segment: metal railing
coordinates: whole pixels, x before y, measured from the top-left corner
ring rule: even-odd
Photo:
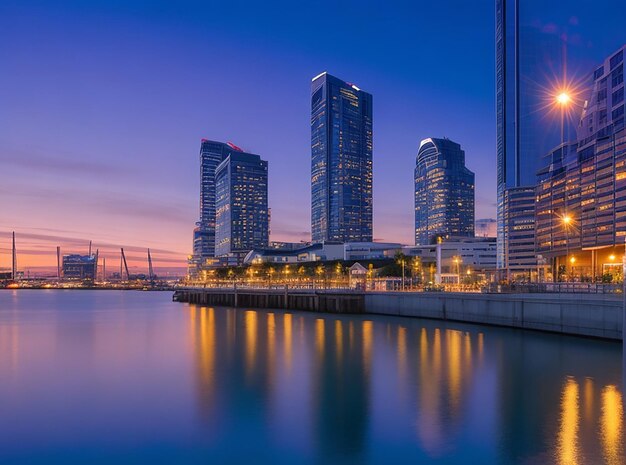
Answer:
[[[622,284],[582,283],[572,282],[560,283],[523,283],[501,284],[491,283],[487,286],[483,287],[482,292],[491,293],[571,293],[594,294],[611,294],[622,293]]]

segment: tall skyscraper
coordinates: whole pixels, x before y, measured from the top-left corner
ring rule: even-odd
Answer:
[[[465,153],[459,144],[447,139],[429,138],[421,141],[416,160],[415,179],[415,245],[426,245],[434,243],[438,237],[457,236],[474,237],[475,199],[475,174],[465,166]]]
[[[592,6],[585,2],[552,3],[541,0],[496,0],[496,47],[497,201],[498,268],[510,277],[517,272],[525,275],[536,266],[536,254],[534,248],[534,225],[528,224],[527,205],[531,200],[531,187],[535,186],[543,157],[562,141],[566,142],[575,137],[575,120],[565,117],[561,131],[561,116],[554,104],[557,93],[566,88],[573,88],[586,75],[587,71],[616,47],[615,37],[622,37],[624,10],[621,0],[600,0]],[[510,240],[514,240],[519,254],[525,260],[513,262],[506,256]],[[604,24],[603,34],[597,34],[596,24]],[[516,189],[508,196],[507,189]],[[512,208],[508,213],[504,206]]]
[[[200,216],[193,233],[193,254],[190,261],[190,273],[194,274],[207,260],[215,257],[215,233],[216,211],[216,185],[215,176],[218,165],[230,154],[234,152],[241,152],[240,148],[229,142],[225,143],[202,139],[200,151]]]
[[[268,246],[269,238],[268,181],[268,163],[257,155],[236,151],[232,151],[218,166],[215,173],[216,191],[216,212],[215,253],[217,257],[225,258],[234,263],[240,264],[247,253],[254,248],[263,248]]]
[[[323,72],[312,80],[311,93],[311,186],[312,200],[311,225],[313,242],[331,241],[350,242],[371,242],[373,234],[372,161],[373,147],[372,112],[372,96],[353,85]]]

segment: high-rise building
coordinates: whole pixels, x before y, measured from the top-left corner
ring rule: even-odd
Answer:
[[[229,142],[225,143],[202,139],[200,151],[200,217],[193,232],[193,254],[190,261],[189,274],[195,274],[200,266],[204,265],[207,260],[215,257],[215,241],[216,187],[215,176],[218,165],[232,152],[241,152],[240,148]]]
[[[497,158],[497,242],[498,246],[497,259],[498,268],[509,274],[511,267],[520,268],[520,263],[512,263],[506,252],[510,248],[507,240],[513,232],[506,229],[512,215],[505,211],[505,203],[510,206],[512,199],[518,199],[524,190],[519,190],[509,197],[506,193],[507,189],[515,189],[534,186],[542,155],[559,142],[559,126],[546,124],[546,115],[541,113],[546,97],[546,89],[553,83],[547,82],[549,74],[545,71],[557,72],[561,70],[562,44],[558,34],[546,34],[533,20],[542,19],[536,16],[541,10],[541,4],[533,0],[523,2],[519,0],[496,0],[496,114],[497,136],[496,146]],[[534,254],[534,238],[527,242],[531,248],[522,255]]]
[[[238,151],[231,151],[227,157],[217,167],[215,176],[216,194],[216,205],[215,255],[229,263],[240,264],[247,253],[252,249],[268,247],[269,237],[268,182],[268,164],[257,155]]]
[[[621,0],[600,0],[592,7],[586,2],[568,2],[566,9],[560,2],[546,2],[542,0],[496,0],[496,55],[497,203],[498,268],[511,278],[511,268],[521,269],[521,263],[513,263],[505,252],[510,249],[507,239],[516,232],[506,230],[507,218],[512,217],[505,210],[506,189],[521,189],[536,186],[536,173],[541,167],[543,157],[556,146],[575,138],[575,121],[565,118],[562,126],[560,114],[554,107],[555,96],[565,88],[574,87],[593,65],[601,60],[614,48],[616,37],[622,37],[625,12]],[[508,198],[508,206],[513,198],[519,199],[522,191],[518,190]],[[603,24],[603,34],[597,34],[596,24]],[[533,253],[530,248],[519,256],[527,256]],[[523,260],[533,268],[532,262]]]
[[[540,171],[536,194],[537,252],[549,259],[555,279],[595,279],[601,276],[621,274],[621,264],[617,258],[623,254],[626,234],[626,131],[624,123],[624,57],[626,50],[626,45],[605,59],[603,63],[592,71],[585,86],[584,102],[577,130],[577,142],[556,146],[545,159],[545,167]]]
[[[312,200],[311,223],[313,242],[333,241],[348,242],[371,242],[373,233],[372,161],[373,147],[372,112],[372,95],[361,90],[355,85],[341,80],[323,72],[312,80],[311,93],[311,186]]]
[[[465,166],[465,153],[459,144],[448,139],[429,138],[421,141],[416,159],[415,178],[415,245],[426,245],[435,243],[438,238],[454,236],[465,237],[474,237],[475,199],[475,174]]]

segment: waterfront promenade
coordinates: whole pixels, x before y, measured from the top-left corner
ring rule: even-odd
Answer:
[[[328,290],[229,288],[179,289],[174,295],[174,300],[202,305],[218,305],[255,308],[271,308],[338,313],[361,313],[436,319],[528,329],[622,341],[623,327],[623,302],[620,294],[588,294],[560,293],[510,294],[434,292],[365,292],[345,290]]]

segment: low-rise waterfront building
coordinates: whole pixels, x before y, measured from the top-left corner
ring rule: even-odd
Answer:
[[[418,261],[423,278],[423,282],[437,282],[437,275],[452,275],[459,278],[480,274],[487,279],[491,279],[496,272],[496,238],[459,237],[451,237],[436,244],[405,247],[402,252],[409,257],[409,265],[415,257]],[[439,270],[437,266],[439,256]]]
[[[62,274],[64,279],[69,280],[89,280],[94,281],[96,277],[97,265],[97,260],[96,255],[87,255],[71,254],[69,255],[64,255],[62,259]]]
[[[261,263],[304,263],[308,262],[341,260],[345,261],[366,260],[379,260],[393,258],[396,252],[402,249],[402,245],[397,243],[355,242],[347,243],[335,242],[322,242],[303,246],[299,248],[285,248],[281,249],[271,248],[261,248],[250,251],[245,258],[244,264]]]

